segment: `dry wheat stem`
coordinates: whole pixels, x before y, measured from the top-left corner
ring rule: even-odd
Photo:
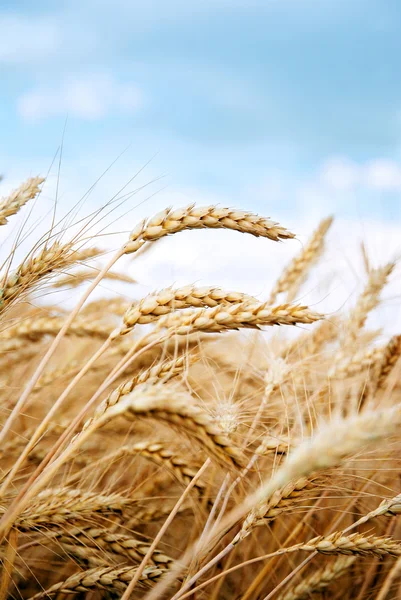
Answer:
[[[17,555],[18,547],[18,531],[13,528],[10,532],[7,539],[7,545],[5,553],[1,560],[2,564],[2,571],[0,577],[0,600],[5,600],[8,596],[8,592],[14,570],[14,563]]]
[[[110,336],[97,351],[65,389],[61,395],[35,430],[19,458],[15,463],[3,483],[0,489],[0,498],[4,493],[21,466],[27,458],[31,450],[46,430],[53,417],[64,400],[80,378],[88,371],[97,358],[101,356],[111,342]],[[32,477],[20,492],[14,503],[16,504],[24,494],[33,481]],[[57,448],[61,446],[66,438],[68,430],[68,427],[61,436],[56,444]],[[47,464],[46,457],[39,466],[34,475],[39,474]],[[20,398],[19,403],[23,399],[25,405],[28,400],[29,396],[24,394]],[[41,369],[33,385],[36,384],[42,372]],[[0,533],[2,530],[0,520]],[[39,370],[40,364],[35,375]],[[60,333],[64,330],[61,328]],[[11,414],[15,411],[15,407]],[[41,364],[45,361],[43,359]],[[57,340],[58,336],[54,339]],[[42,366],[44,367],[47,362]]]
[[[289,371],[289,368],[286,362],[282,358],[278,357],[271,361],[271,363],[265,375],[265,384],[263,396],[244,442],[244,446],[246,448],[262,416],[264,410],[272,395],[280,385],[284,382],[285,378]]]

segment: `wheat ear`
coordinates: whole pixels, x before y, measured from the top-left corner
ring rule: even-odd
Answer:
[[[177,481],[187,486],[196,474],[198,469],[190,466],[185,458],[178,456],[159,441],[146,440],[130,445],[125,445],[107,454],[96,461],[92,461],[91,464],[68,478],[67,483],[70,484],[81,479],[86,473],[91,474],[102,465],[111,466],[118,460],[125,457],[141,456],[151,461],[160,467],[164,468],[173,474]],[[194,487],[200,494],[204,493],[205,487],[204,483],[197,481]]]
[[[273,521],[279,515],[285,511],[307,492],[315,488],[316,484],[306,478],[301,478],[296,481],[291,482],[282,488],[275,491],[270,498],[258,505],[256,509],[252,511],[245,520],[238,535],[239,538],[244,538],[256,527],[264,525]]]
[[[76,443],[82,433],[98,427],[107,422],[119,416],[129,417],[135,419],[140,417],[155,419],[166,423],[179,431],[185,432],[190,439],[196,439],[213,456],[227,464],[242,466],[242,455],[238,448],[234,447],[231,441],[214,422],[211,416],[193,403],[192,397],[187,394],[160,384],[151,384],[136,387],[131,393],[127,394],[117,403],[104,412],[98,419],[91,419],[83,425],[82,431],[75,436],[71,443]]]
[[[391,262],[383,266],[371,271],[367,283],[354,308],[347,319],[342,347],[347,347],[355,341],[361,329],[362,329],[369,314],[378,304],[380,299],[380,295],[389,278],[395,266],[395,262]]]
[[[308,600],[313,593],[322,593],[335,581],[345,573],[356,560],[356,556],[340,556],[333,562],[331,562],[322,568],[318,569],[305,578],[298,584],[292,587],[287,591],[277,596],[275,600]]]
[[[150,544],[138,540],[132,536],[120,533],[113,533],[106,529],[93,527],[83,528],[73,528],[52,537],[65,547],[74,546],[80,546],[88,550],[88,554],[93,552],[94,549],[103,550],[116,555],[125,557],[137,562],[142,560],[149,549]],[[165,567],[174,560],[161,551],[157,549],[153,553],[150,562],[154,565]]]
[[[120,333],[125,334],[132,330],[136,324],[147,324],[156,321],[161,317],[170,313],[178,309],[189,308],[212,307],[235,304],[246,301],[252,301],[256,302],[256,299],[238,292],[227,292],[219,288],[207,287],[198,288],[194,286],[187,286],[179,289],[169,288],[150,294],[137,303],[133,304],[127,311],[123,319],[124,326]]]
[[[382,358],[379,367],[377,380],[376,384],[378,389],[383,389],[389,376],[397,362],[401,354],[401,335],[397,335],[392,337],[388,343],[383,351]]]
[[[7,218],[19,212],[20,209],[30,200],[35,198],[40,192],[40,186],[46,179],[39,177],[33,177],[24,182],[20,187],[15,190],[7,197],[0,200],[0,226],[7,224]]]
[[[396,557],[401,555],[401,544],[389,537],[380,537],[372,535],[367,535],[359,533],[347,534],[343,532],[335,532],[327,536],[318,536],[307,542],[302,542],[284,550],[285,552],[301,550],[323,554],[367,555],[382,556],[388,555]]]
[[[378,346],[376,347],[370,347],[354,354],[341,361],[336,362],[328,371],[328,378],[341,379],[354,376],[360,373],[374,365],[378,358],[383,356],[383,348]]]
[[[47,335],[54,336],[58,333],[65,323],[65,318],[56,316],[43,316],[23,320],[9,327],[0,333],[0,348],[2,351],[9,352],[20,348],[28,340],[31,342],[37,342]],[[71,325],[66,334],[81,337],[89,337],[104,340],[108,338],[115,328],[115,324],[102,320],[91,319],[86,315],[78,317]]]
[[[89,592],[95,590],[100,590],[121,592],[125,590],[128,584],[137,571],[137,567],[126,566],[124,567],[110,567],[96,568],[78,573],[61,582],[54,585],[48,589],[33,596],[30,600],[40,600],[40,599],[54,596],[60,593],[68,594],[80,592]],[[143,570],[139,580],[140,584],[150,584],[160,578],[166,571],[157,567],[150,566]]]
[[[250,234],[259,237],[264,237],[276,241],[283,239],[294,238],[293,234],[275,222],[249,212],[213,206],[200,207],[193,204],[179,209],[167,208],[154,216],[139,223],[131,233],[129,241],[125,246],[125,253],[137,252],[147,241],[154,241],[168,235],[191,229],[202,229],[207,228],[212,229],[223,228]]]
[[[85,422],[84,429],[88,428],[94,420],[98,419],[111,407],[116,405],[123,398],[134,390],[137,385],[144,384],[156,384],[160,382],[166,383],[180,374],[183,370],[188,362],[186,355],[172,359],[160,362],[159,364],[155,365],[136,375],[129,380],[122,383],[109,394],[100,404],[96,409],[93,417]]]
[[[196,331],[211,332],[219,332],[226,329],[253,328],[258,328],[263,326],[284,325],[309,324],[321,319],[322,315],[311,311],[307,306],[285,304],[272,307],[266,303],[244,301],[230,306],[221,305],[210,309],[199,309],[191,311],[174,313],[161,318],[158,322],[158,328],[171,329],[175,334],[186,335]]]
[[[300,253],[290,263],[284,270],[272,290],[269,300],[270,304],[275,303],[278,295],[283,292],[287,292],[287,302],[292,302],[296,296],[298,291],[305,280],[311,267],[316,263],[323,251],[325,236],[333,221],[333,216],[322,220],[310,239]]]
[[[34,531],[40,529],[59,528],[63,526],[73,524],[80,520],[84,520],[99,515],[105,516],[115,514],[120,514],[125,506],[131,505],[135,502],[118,494],[101,495],[93,492],[86,492],[81,489],[57,488],[50,488],[38,494],[36,501],[25,510],[18,518],[15,523],[16,530],[25,531]]]
[[[33,288],[36,284],[55,270],[64,268],[74,262],[74,252],[70,243],[62,245],[56,242],[50,246],[45,246],[38,254],[28,257],[25,261],[21,263],[17,270],[0,281],[0,312],[4,311],[6,308],[20,296]]]

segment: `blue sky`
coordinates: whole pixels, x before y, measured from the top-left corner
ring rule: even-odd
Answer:
[[[400,144],[401,122],[400,32],[401,4],[396,0],[174,0],[134,1],[70,0],[66,2],[1,1],[0,9],[1,129],[0,152],[4,174],[14,173],[17,164],[43,161],[44,170],[60,141],[65,118],[68,114],[64,154],[64,162],[98,165],[99,170],[130,144],[120,164],[124,168],[143,163],[157,153],[151,165],[151,175],[168,174],[166,185],[190,188],[240,199],[252,190],[258,203],[266,190],[272,204],[292,204],[293,187],[313,185],[322,177],[341,179],[338,168],[346,181],[338,184],[344,200],[336,194],[335,207],[341,211],[353,209],[376,212],[384,218],[401,218],[400,203],[401,181]],[[327,166],[337,169],[327,175]]]

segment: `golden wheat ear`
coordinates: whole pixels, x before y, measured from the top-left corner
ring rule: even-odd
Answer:
[[[29,201],[35,198],[40,192],[40,186],[46,179],[39,177],[33,177],[24,182],[20,187],[15,190],[7,197],[0,200],[0,226],[6,225],[10,216],[17,214],[22,207]]]

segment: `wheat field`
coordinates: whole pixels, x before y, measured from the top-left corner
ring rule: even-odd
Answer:
[[[2,265],[0,275],[0,389],[1,407],[0,452],[0,600],[79,597],[92,598],[295,600],[314,598],[388,600],[401,597],[401,450],[400,335],[396,330],[385,342],[365,324],[397,267],[395,260],[374,269],[365,255],[365,287],[351,309],[326,316],[296,301],[316,262],[325,260],[325,239],[333,218],[323,220],[273,285],[267,302],[241,292],[193,285],[155,290],[144,297],[91,298],[92,293],[103,280],[135,283],[135,258],[162,238],[192,229],[227,229],[262,238],[267,246],[293,238],[295,234],[269,218],[231,208],[191,206],[167,209],[132,226],[131,233],[116,253],[104,255],[99,236],[57,234],[52,225],[19,265],[12,251]],[[43,179],[35,176],[0,202],[0,239],[17,212],[39,195]],[[64,311],[57,302],[59,290],[74,290],[75,308]],[[132,272],[119,270],[119,260],[130,255]]]

